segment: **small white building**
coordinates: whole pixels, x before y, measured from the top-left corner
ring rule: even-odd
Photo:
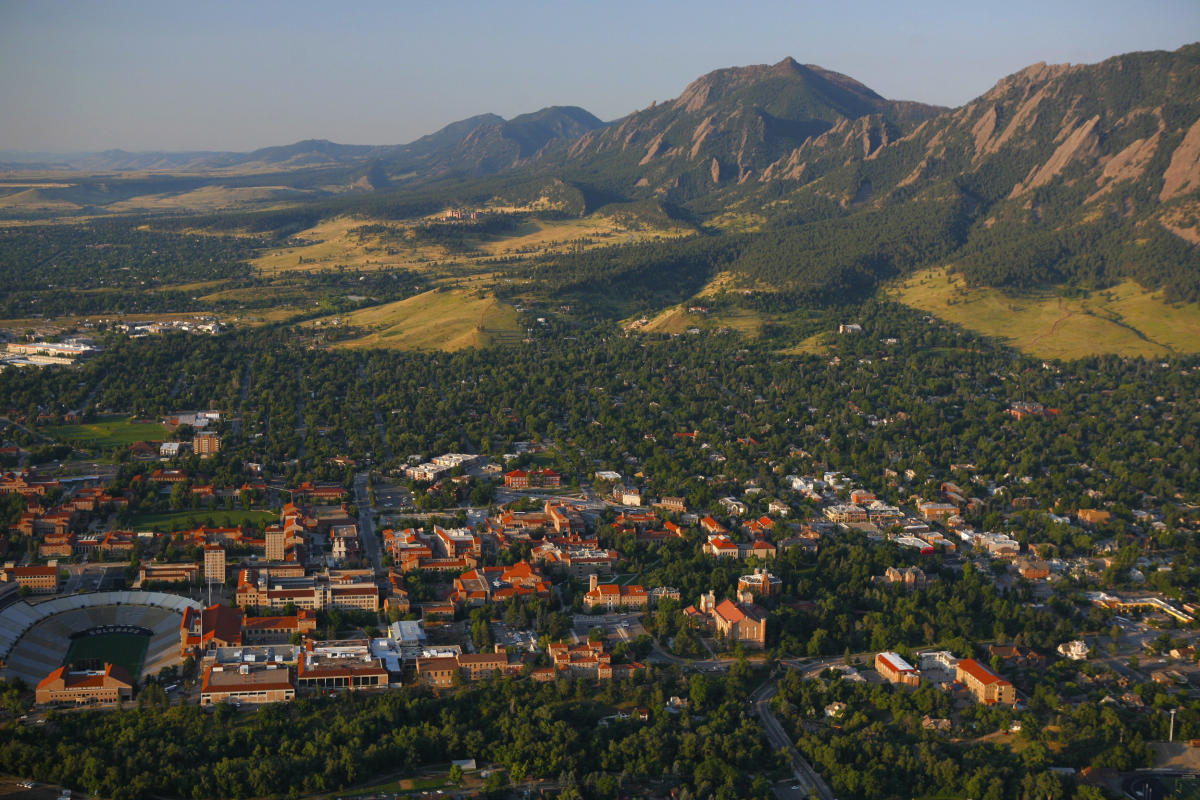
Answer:
[[[1058,645],[1057,652],[1070,660],[1078,661],[1087,660],[1090,648],[1083,640],[1075,640]]]

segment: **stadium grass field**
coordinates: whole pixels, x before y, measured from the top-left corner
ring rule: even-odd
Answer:
[[[107,633],[91,636],[86,636],[73,640],[64,659],[64,663],[80,668],[101,668],[104,663],[114,663],[126,669],[135,681],[139,679],[151,637],[132,633]]]

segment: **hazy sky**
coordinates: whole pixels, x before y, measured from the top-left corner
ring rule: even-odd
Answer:
[[[581,105],[606,121],[676,95],[698,75],[725,66],[776,62],[787,56],[846,73],[888,97],[957,106],[984,92],[998,79],[1034,62],[1092,62],[1133,50],[1172,49],[1200,38],[1200,0],[1032,0],[925,2],[920,0],[791,2],[571,0],[458,0],[331,2],[267,0],[0,0],[0,150],[246,150],[311,138],[366,144],[402,144],[458,119],[487,111],[510,117],[550,105]]]

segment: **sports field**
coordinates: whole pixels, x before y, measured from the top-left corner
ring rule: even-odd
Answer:
[[[134,422],[125,417],[114,416],[101,418],[94,422],[68,425],[48,426],[42,429],[43,433],[55,439],[83,447],[109,448],[129,445],[137,441],[163,441],[168,437],[168,431],[162,424],[150,422]]]
[[[143,663],[151,637],[130,633],[108,633],[82,637],[73,640],[63,662],[79,669],[99,669],[106,663],[114,663],[126,669],[136,681],[140,677]]]

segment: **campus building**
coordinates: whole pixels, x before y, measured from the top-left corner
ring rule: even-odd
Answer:
[[[874,665],[877,672],[890,683],[916,687],[920,685],[921,678],[919,670],[909,664],[898,654],[894,652],[879,652],[875,658]]]
[[[132,698],[134,680],[125,669],[117,665],[106,663],[101,670],[68,671],[68,666],[59,667],[37,684],[35,697],[37,704],[70,702],[79,703],[124,701]]]
[[[208,667],[203,675],[200,701],[202,706],[223,702],[230,702],[260,704],[294,700],[296,690],[288,668],[278,664],[256,665],[243,664],[235,666],[216,664]]]
[[[962,659],[956,666],[956,680],[964,685],[979,702],[990,704],[995,703],[1014,704],[1016,700],[1014,687],[1010,682],[1000,677],[974,659]]]

